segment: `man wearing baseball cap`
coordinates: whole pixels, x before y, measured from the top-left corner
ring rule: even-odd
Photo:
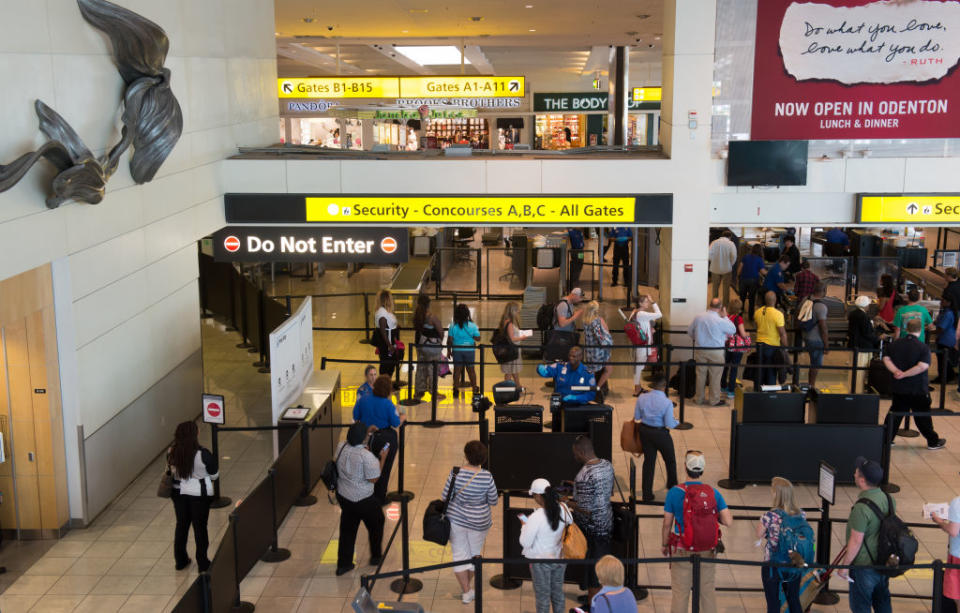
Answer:
[[[849,604],[852,613],[886,613],[891,611],[889,577],[870,567],[878,563],[873,558],[879,547],[878,537],[880,529],[880,518],[866,503],[855,503],[851,509],[847,526],[847,542],[845,554],[839,564],[858,566],[849,571],[842,569],[838,570],[839,577],[852,579],[849,592]],[[855,461],[854,476],[856,485],[860,490],[857,502],[868,501],[874,504],[882,514],[895,513],[896,507],[894,499],[882,491],[879,486],[883,478],[883,470],[879,463],[860,456]]]
[[[719,541],[719,525],[731,526],[733,521],[732,514],[719,491],[700,481],[705,467],[705,457],[701,451],[687,450],[684,463],[688,480],[668,490],[664,508],[664,516],[662,528],[662,553],[673,557],[686,558],[695,554],[705,558],[715,558]],[[672,597],[671,613],[687,613],[693,579],[692,566],[686,559],[670,564]],[[707,563],[700,566],[700,611],[704,613],[716,613],[715,582],[716,565]],[[696,505],[692,508],[695,525],[684,526],[685,510],[691,505]]]

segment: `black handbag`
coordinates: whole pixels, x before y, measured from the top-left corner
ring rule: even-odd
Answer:
[[[519,349],[510,339],[503,328],[499,328],[493,334],[491,338],[492,350],[494,356],[498,364],[502,364],[514,361],[519,357]]]
[[[454,488],[460,467],[453,467],[449,488],[446,499],[439,499],[431,501],[428,505],[424,515],[422,529],[424,540],[438,544],[445,547],[449,540],[451,527],[449,519],[446,515],[446,507],[455,496]]]
[[[345,443],[338,453],[335,459],[326,461],[322,469],[320,475],[321,480],[329,491],[332,492],[336,490],[338,476],[338,469],[337,465],[340,455],[347,444]]]

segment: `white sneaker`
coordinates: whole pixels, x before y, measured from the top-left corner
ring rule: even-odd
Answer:
[[[463,593],[460,601],[464,604],[468,604],[474,601],[475,597],[475,591],[476,590],[472,589]]]

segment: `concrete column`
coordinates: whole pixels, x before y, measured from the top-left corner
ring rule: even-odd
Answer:
[[[686,170],[686,179],[674,188],[674,227],[661,232],[660,261],[660,283],[661,305],[667,325],[672,329],[685,328],[693,318],[704,310],[708,300],[708,282],[707,259],[711,192],[710,122],[714,52],[716,0],[702,0],[693,4],[682,0],[664,0],[663,51],[663,87],[662,118],[660,139],[664,152]],[[688,114],[696,111],[696,128],[688,126]]]
[[[609,144],[615,146],[622,146],[626,145],[627,127],[629,72],[629,48],[624,46],[616,47],[612,55],[609,73],[610,109],[610,119],[608,126],[610,137]]]

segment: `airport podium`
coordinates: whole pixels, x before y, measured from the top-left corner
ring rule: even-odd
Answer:
[[[831,394],[817,393],[811,397],[810,408],[810,423],[825,424],[854,424],[877,425],[879,421],[879,396],[875,394]]]
[[[564,406],[555,415],[560,417],[560,431],[570,433],[585,433],[591,438],[597,456],[608,460],[612,459],[612,418],[613,408],[608,405],[585,404],[585,405]],[[553,429],[557,431],[556,421]]]
[[[735,393],[735,405],[738,423],[786,423],[803,424],[806,416],[805,406],[806,394],[793,388],[786,391],[747,391],[742,386],[738,386]]]

